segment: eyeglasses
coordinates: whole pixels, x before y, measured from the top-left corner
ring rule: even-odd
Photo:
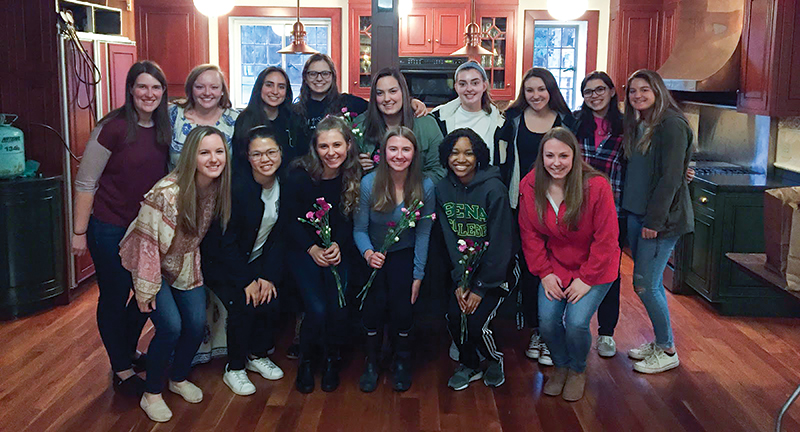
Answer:
[[[330,79],[332,75],[332,71],[326,70],[328,71],[308,71],[307,70],[306,75],[308,79],[313,80],[317,79],[317,77],[321,76],[324,80]]]
[[[250,159],[256,161],[263,160],[264,155],[271,160],[276,160],[280,156],[281,152],[276,149],[272,149],[265,152],[252,152],[248,154]]]
[[[593,89],[584,89],[582,93],[584,98],[588,98],[593,96],[591,95],[602,96],[603,96],[608,88],[609,87],[604,86],[600,86]]]

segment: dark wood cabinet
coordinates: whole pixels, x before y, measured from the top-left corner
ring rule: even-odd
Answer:
[[[735,187],[721,186],[698,176],[690,185],[695,221],[695,228],[692,234],[684,236],[680,259],[684,276],[684,283],[714,305],[722,315],[771,316],[800,316],[800,303],[777,291],[746,274],[725,257],[727,252],[744,253],[764,253],[763,226],[763,191],[770,187],[779,187],[778,183],[769,185],[762,180],[761,185],[748,186],[746,182]]]
[[[747,113],[775,116],[793,116],[800,115],[800,10],[796,1],[790,0],[747,0],[745,4],[744,26],[742,37],[742,55],[738,109]]]

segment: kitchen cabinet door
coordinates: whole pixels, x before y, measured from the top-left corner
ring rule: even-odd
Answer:
[[[654,70],[658,68],[659,14],[659,7],[644,6],[638,7],[627,6],[619,11],[617,17],[618,23],[614,24],[615,28],[610,39],[612,45],[608,48],[611,59],[611,76],[618,88],[623,88],[629,75],[636,70],[644,68]]]
[[[409,15],[400,19],[399,56],[427,55],[433,54],[434,40],[433,36],[434,32],[434,8],[414,8]]]
[[[482,47],[494,52],[496,54],[481,56],[481,62],[487,73],[490,83],[491,96],[495,100],[513,100],[516,95],[515,81],[516,65],[515,34],[516,8],[500,6],[490,8],[483,6],[476,10],[482,34],[481,43]]]
[[[467,11],[465,7],[452,7],[448,8],[438,8],[434,9],[434,38],[433,55],[447,56],[459,49],[465,44],[464,33],[467,17]]]
[[[371,5],[351,5],[349,9],[350,28],[349,37],[349,93],[367,99],[369,98],[371,79],[371,44],[372,36]]]
[[[133,45],[114,44],[108,43],[108,85],[110,106],[110,110],[118,108],[124,104],[125,100],[125,82],[128,70],[136,61],[136,47]]]
[[[694,233],[684,237],[687,244],[686,250],[690,253],[685,259],[688,259],[688,271],[686,277],[686,283],[709,301],[716,301],[716,294],[712,290],[714,274],[711,270],[714,244],[713,244],[715,229],[714,218],[697,214],[695,214],[695,222]]]
[[[742,38],[742,58],[740,74],[740,88],[738,96],[738,110],[747,113],[780,117],[800,115],[800,11],[796,1],[786,0],[753,0],[745,2],[744,23]]]

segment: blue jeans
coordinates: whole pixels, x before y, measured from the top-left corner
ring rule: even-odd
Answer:
[[[179,382],[186,379],[190,371],[192,359],[203,340],[206,321],[206,294],[203,286],[186,291],[173,288],[162,280],[162,286],[155,298],[156,308],[150,316],[155,328],[155,334],[149,346],[148,354],[146,388],[147,393],[160,394],[162,390],[170,358],[174,351],[173,363],[170,377],[172,381]]]
[[[634,289],[644,305],[653,326],[656,345],[663,349],[669,349],[674,347],[673,334],[663,280],[663,274],[669,258],[680,236],[668,236],[664,237],[660,235],[653,239],[645,239],[641,237],[643,222],[643,216],[628,214],[628,238],[634,261],[633,282]]]
[[[87,245],[95,267],[99,292],[96,316],[100,336],[109,357],[113,372],[120,372],[131,368],[133,358],[141,332],[148,318],[147,314],[140,312],[134,297],[129,297],[133,287],[131,273],[121,265],[119,253],[119,244],[128,228],[105,223],[91,216],[87,231]]]
[[[539,331],[550,351],[553,362],[556,367],[565,367],[579,373],[583,372],[586,367],[586,359],[591,348],[592,338],[589,326],[591,318],[595,313],[611,287],[612,283],[593,286],[576,304],[569,303],[566,299],[560,300],[547,300],[543,284],[539,285],[538,309],[539,315]]]

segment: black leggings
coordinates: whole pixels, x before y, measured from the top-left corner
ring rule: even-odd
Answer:
[[[473,314],[467,316],[467,337],[462,345],[461,340],[461,311],[454,293],[451,291],[447,315],[448,329],[452,338],[459,350],[459,362],[470,369],[478,369],[480,364],[477,349],[486,358],[502,363],[503,355],[498,349],[490,325],[505,297],[498,296],[498,288],[487,292]]]
[[[338,301],[338,293],[335,280],[330,268],[319,267],[306,251],[295,251],[289,252],[289,260],[292,272],[303,302],[305,313],[300,332],[300,346],[302,355],[309,356],[316,347],[329,348],[336,348],[344,343],[347,318],[347,308],[340,308]],[[347,286],[348,274],[345,254],[342,250],[342,261],[337,268],[344,288]]]
[[[365,300],[362,312],[362,320],[364,327],[368,333],[374,333],[382,330],[384,324],[388,324],[393,335],[403,334],[407,336],[413,325],[413,306],[411,302],[411,288],[413,281],[414,255],[414,247],[388,253],[382,268],[377,271],[376,276]],[[387,323],[386,317],[387,310],[389,314]]]
[[[240,289],[230,286],[209,286],[220,299],[228,313],[226,329],[229,364],[229,370],[244,370],[248,355],[252,354],[262,358],[267,356],[268,350],[274,347],[274,331],[279,313],[279,301],[277,297],[268,302],[255,307],[251,304],[247,304],[244,289]]]
[[[620,299],[620,291],[621,279],[619,273],[617,278],[614,282],[600,305],[597,313],[598,323],[598,335],[603,336],[613,336],[615,328],[618,322],[619,317]],[[627,222],[626,218],[618,218],[619,228],[619,244],[621,249],[625,246],[626,242]]]

